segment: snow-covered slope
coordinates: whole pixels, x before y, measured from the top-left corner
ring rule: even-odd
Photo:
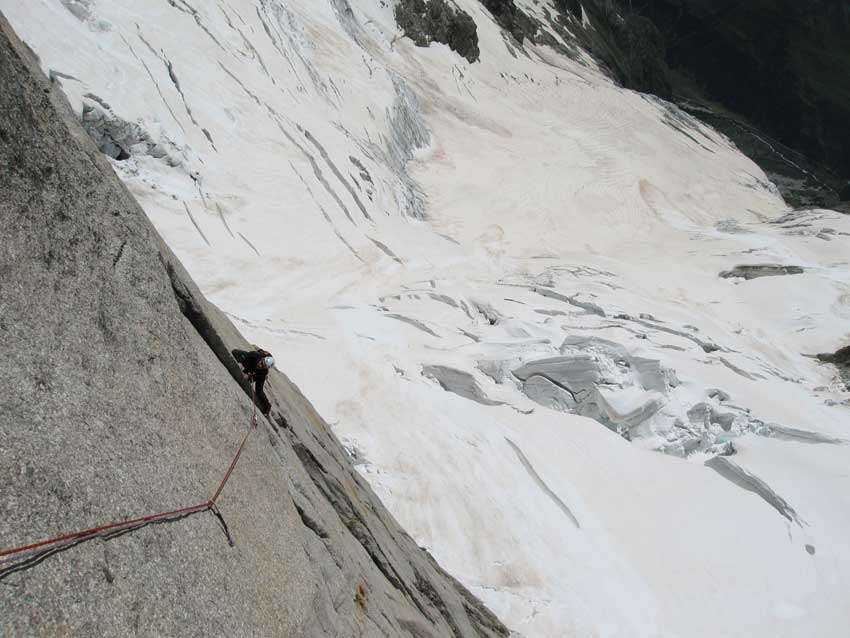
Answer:
[[[850,219],[829,211],[789,213],[763,173],[724,138],[665,103],[616,87],[585,55],[570,59],[549,48],[510,40],[477,0],[455,1],[477,22],[482,60],[472,65],[442,45],[418,49],[399,34],[390,4],[358,0],[145,0],[0,0],[0,7],[64,88],[104,147],[123,159],[113,164],[204,292],[234,319],[249,339],[271,350],[353,452],[363,473],[412,536],[522,636],[842,636],[850,622],[850,445],[850,409],[835,371],[806,356],[844,346],[850,336]],[[743,279],[737,265],[780,264],[790,275]],[[550,1],[516,3],[543,21]]]

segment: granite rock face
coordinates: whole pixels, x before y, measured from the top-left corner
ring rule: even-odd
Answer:
[[[0,14],[0,336],[4,345],[0,374],[0,550],[107,523],[205,501],[219,483],[248,424],[252,402],[228,350],[247,345],[227,319],[202,296],[71,111],[60,90],[45,79],[33,57]],[[108,540],[91,540],[0,577],[0,636],[390,636],[490,638],[509,634],[499,621],[430,557],[399,526],[351,466],[347,454],[306,399],[282,373],[272,373],[268,384],[274,410],[254,433],[218,504],[236,542],[230,548],[217,518],[206,512],[171,522],[143,527]]]

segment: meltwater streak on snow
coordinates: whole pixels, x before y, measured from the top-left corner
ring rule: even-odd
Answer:
[[[834,371],[803,355],[834,351],[847,341],[850,322],[850,219],[822,210],[779,218],[785,209],[762,172],[718,134],[661,103],[615,87],[583,54],[573,61],[547,48],[512,43],[477,0],[456,1],[478,24],[482,62],[471,65],[441,45],[419,50],[399,34],[389,4],[360,0],[225,0],[219,2],[0,0],[1,9],[59,79],[75,107],[106,101],[114,115],[141,127],[157,145],[155,153],[140,147],[114,166],[209,298],[238,319],[248,338],[271,350],[358,457],[362,472],[414,538],[525,638],[580,636],[842,636],[850,622],[850,476],[850,414]],[[560,380],[601,423],[569,413],[578,404],[565,388],[516,375],[552,358],[563,362]],[[724,280],[718,274],[755,263],[800,267],[803,275]],[[703,463],[734,448],[739,476],[759,478],[743,489]],[[541,20],[556,13],[551,1],[516,3]],[[793,525],[773,508],[783,502],[802,522]]]

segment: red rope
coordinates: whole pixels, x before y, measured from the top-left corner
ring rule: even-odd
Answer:
[[[249,436],[257,428],[256,407],[256,391],[252,381],[252,397],[253,409],[250,426],[243,439],[225,475],[212,498],[208,501],[187,507],[110,524],[104,525],[15,548],[0,551],[0,578],[4,576],[2,568],[4,564],[29,560],[58,549],[61,544],[69,546],[78,542],[99,536],[103,536],[107,533],[117,534],[124,528],[130,528],[134,526],[186,516],[203,511],[214,509],[216,502],[230,478],[238,462]]]
[[[252,431],[256,428],[257,423],[256,416],[256,393],[255,386],[252,382],[252,395],[253,411],[251,421],[251,426],[245,435],[230,466],[212,498],[208,501],[212,504],[215,503],[224,488],[237,464],[242,453],[245,444]]]

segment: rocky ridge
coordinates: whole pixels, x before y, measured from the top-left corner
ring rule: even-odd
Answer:
[[[419,46],[427,46],[432,42],[444,43],[470,62],[476,62],[480,55],[478,43],[477,28],[473,19],[465,12],[448,4],[445,0],[404,0],[395,6],[394,13],[397,23],[404,31],[405,36],[409,37]]]

